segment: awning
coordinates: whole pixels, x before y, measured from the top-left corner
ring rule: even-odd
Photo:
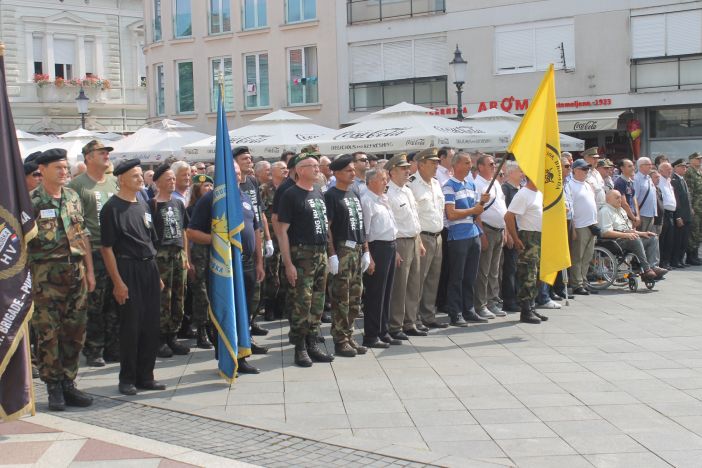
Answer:
[[[562,113],[559,114],[559,132],[589,132],[607,130],[616,130],[619,117],[626,111],[618,110],[613,111],[574,112]]]

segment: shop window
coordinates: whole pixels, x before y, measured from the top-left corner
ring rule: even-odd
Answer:
[[[702,106],[687,107],[649,110],[650,132],[650,138],[688,138],[693,137],[698,138],[702,137]]]

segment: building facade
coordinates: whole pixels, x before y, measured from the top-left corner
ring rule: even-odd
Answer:
[[[217,108],[217,93],[221,79],[224,89],[224,101],[231,128],[243,125],[252,119],[278,109],[285,109],[311,118],[319,124],[334,127],[338,124],[336,40],[336,5],[335,1],[293,0],[145,0],[147,85],[149,92],[148,110],[149,119],[173,118],[193,125],[205,132],[214,132]]]
[[[60,133],[78,128],[82,122],[75,101],[82,87],[90,100],[86,123],[87,129],[122,132],[135,130],[146,122],[146,71],[143,52],[144,40],[144,25],[142,0],[38,0],[30,2],[22,0],[0,0],[0,38],[6,45],[5,61],[9,94],[16,126],[20,129],[32,132]]]
[[[560,131],[586,140],[586,146],[598,146],[611,157],[664,153],[677,158],[702,149],[702,1],[611,0],[606,2],[586,2],[571,0],[522,1],[512,0],[337,0],[337,7],[346,13],[337,17],[337,59],[339,63],[339,121],[342,125],[367,113],[403,101],[435,108],[438,114],[456,117],[456,89],[448,67],[457,44],[469,66],[463,97],[465,115],[493,107],[522,115],[550,62],[555,64]]]

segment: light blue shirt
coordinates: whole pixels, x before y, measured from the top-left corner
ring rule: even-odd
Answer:
[[[657,201],[656,188],[650,176],[637,172],[634,178],[634,187],[635,195],[639,205],[639,215],[645,217],[653,217],[657,216]]]

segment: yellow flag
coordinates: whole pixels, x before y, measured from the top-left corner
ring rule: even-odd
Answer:
[[[554,282],[557,272],[571,265],[568,242],[565,205],[560,154],[560,146],[553,65],[550,65],[509,147],[508,151],[514,154],[520,167],[528,178],[532,180],[543,196],[543,209],[540,268],[540,279],[550,284]]]

